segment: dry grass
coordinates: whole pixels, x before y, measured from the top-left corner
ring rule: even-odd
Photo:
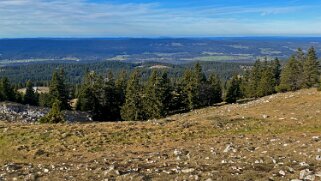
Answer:
[[[28,125],[0,123],[0,165],[11,163],[23,164],[23,168],[27,167],[26,164],[32,163],[33,167],[32,173],[42,180],[89,180],[106,178],[120,180],[176,180],[194,180],[198,179],[203,180],[210,178],[214,180],[267,180],[268,177],[272,177],[276,180],[285,180],[299,178],[299,173],[303,168],[299,163],[304,162],[309,163],[309,169],[316,173],[321,171],[321,162],[316,160],[316,155],[321,155],[318,151],[321,147],[321,141],[312,140],[313,136],[321,136],[321,93],[311,89],[292,93],[280,94],[275,95],[241,105],[228,105],[220,107],[212,107],[174,116],[161,120],[149,122],[135,122],[53,125]],[[20,169],[9,174],[3,169],[0,173],[6,173],[5,177],[10,178],[14,177],[24,179],[30,176],[26,169]],[[232,144],[234,151],[224,152],[228,144]],[[283,177],[278,174],[281,169],[287,174]],[[49,168],[49,173],[44,173],[43,168]],[[175,149],[183,153],[174,155]],[[289,167],[294,168],[293,173],[289,171]]]

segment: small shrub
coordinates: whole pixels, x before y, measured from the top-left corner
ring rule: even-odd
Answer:
[[[57,100],[53,103],[52,108],[48,114],[44,117],[39,120],[40,123],[53,123],[51,124],[60,123],[64,123],[65,121],[64,117],[60,110],[60,101]]]

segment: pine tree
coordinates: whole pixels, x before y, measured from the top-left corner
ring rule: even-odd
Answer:
[[[117,91],[115,85],[115,80],[112,72],[110,71],[109,71],[106,78],[104,82],[102,99],[102,103],[104,115],[103,114],[104,119],[109,120],[115,120],[119,118],[120,117],[120,113],[118,112],[117,103]]]
[[[41,123],[49,123],[53,124],[58,123],[64,123],[65,121],[63,114],[61,113],[60,106],[61,105],[60,101],[56,99],[53,103],[52,106],[52,107],[49,113],[38,121]]]
[[[183,83],[182,82],[183,87],[183,91],[186,96],[185,95],[186,99],[184,102],[186,102],[188,110],[192,110],[194,106],[193,103],[193,102],[195,95],[195,90],[192,83],[193,81],[193,74],[192,70],[187,70],[184,72]]]
[[[274,76],[275,84],[275,86],[278,86],[280,83],[280,79],[281,73],[282,69],[281,71],[281,66],[280,62],[278,58],[277,58],[271,62]]]
[[[306,56],[302,49],[300,48],[298,48],[298,49],[294,55],[297,63],[298,64],[298,68],[297,83],[298,84],[300,88],[304,87],[304,71],[303,66],[306,60]]]
[[[154,70],[149,78],[147,85],[144,92],[145,92],[144,97],[144,109],[146,116],[148,119],[153,118],[160,118],[161,116],[162,107],[163,107],[161,99],[158,96],[158,89],[157,91],[159,85],[157,85],[159,82],[157,72],[158,71]]]
[[[49,93],[53,100],[57,99],[60,103],[60,105],[59,105],[61,110],[67,110],[71,109],[71,107],[69,103],[69,94],[65,81],[65,74],[63,69],[60,69],[58,73],[58,71],[53,72],[52,79],[50,83],[49,89]]]
[[[185,90],[186,90],[186,88],[184,83],[185,82],[181,80],[177,82],[175,82],[174,81],[172,90],[173,89],[171,93],[171,98],[169,102],[168,100],[168,114],[172,114],[182,112],[187,112],[185,111],[189,110],[189,106],[188,97]]]
[[[268,66],[263,70],[262,75],[259,84],[258,83],[257,94],[260,98],[261,97],[273,94],[275,91],[276,80],[275,79],[274,69],[272,67]]]
[[[194,69],[192,70],[187,70],[184,75],[184,78],[185,90],[188,100],[189,109],[196,109],[204,106],[207,102],[204,98],[203,96],[207,87],[203,86],[206,82],[206,78],[203,72],[202,73],[202,68],[200,64],[196,63]]]
[[[115,81],[116,97],[117,97],[116,101],[116,105],[117,111],[119,114],[118,120],[121,120],[120,111],[121,113],[121,107],[124,105],[125,101],[126,90],[127,82],[127,75],[126,71],[121,71],[118,75],[117,79]]]
[[[240,87],[240,81],[238,77],[239,76],[234,76],[231,78],[232,79],[228,81],[227,86],[226,96],[225,101],[228,103],[235,103],[241,96],[242,95]]]
[[[292,56],[283,69],[281,75],[281,79],[280,84],[277,88],[278,91],[281,92],[289,91],[293,91],[297,90],[301,88],[301,64],[295,58],[295,56]]]
[[[308,88],[309,88],[318,83],[319,81],[320,72],[319,71],[319,64],[317,56],[314,48],[312,46],[308,51],[308,53],[306,59],[303,64],[303,87]]]
[[[0,100],[3,101],[15,101],[16,96],[13,88],[10,83],[9,79],[6,77],[2,78],[1,77],[0,84]]]
[[[145,119],[143,107],[142,97],[141,93],[142,89],[140,83],[140,72],[136,69],[131,75],[128,81],[126,90],[125,103],[122,107],[121,110],[121,116],[123,120],[128,121],[136,121],[143,120]]]
[[[167,115],[169,111],[168,109],[170,105],[169,104],[171,98],[170,85],[170,81],[167,76],[167,73],[163,73],[162,75],[158,75],[158,71],[154,70],[151,75],[148,81],[148,83],[145,90],[144,101],[144,108],[146,115],[148,119],[153,118],[159,118],[163,117]]]
[[[34,106],[38,105],[38,97],[35,91],[34,92],[33,84],[30,80],[28,82],[27,80],[26,87],[26,93],[24,95],[23,100],[24,104],[34,105]]]
[[[170,105],[171,107],[171,102],[173,98],[172,93],[173,89],[171,81],[168,76],[167,72],[163,72],[161,75],[159,84],[160,86],[159,91],[159,95],[161,98],[161,99],[163,106],[163,110],[161,116],[163,117],[169,115],[171,110]]]
[[[209,78],[209,83],[210,89],[209,96],[210,94],[209,101],[209,105],[213,105],[213,104],[222,102],[222,90],[220,78],[215,74],[211,74]]]
[[[298,48],[295,54],[295,59],[301,63],[303,63],[306,59],[305,55],[302,49],[300,48]]]
[[[246,97],[259,97],[258,94],[258,86],[260,82],[262,76],[262,72],[265,67],[266,63],[267,62],[263,63],[259,61],[256,61],[253,67],[248,73],[245,77],[243,85],[246,85],[243,87],[245,92],[244,93]]]
[[[101,95],[103,91],[102,88],[102,81],[100,77],[95,74],[97,73],[91,72],[86,72],[85,77],[79,93],[77,104],[77,108],[78,110],[90,112],[94,120],[102,120],[103,118],[103,106],[101,105],[102,95]]]

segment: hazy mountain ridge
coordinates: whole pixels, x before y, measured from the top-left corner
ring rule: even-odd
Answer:
[[[252,62],[257,59],[266,57],[271,58],[277,57],[281,58],[286,58],[295,51],[298,46],[305,49],[313,45],[319,52],[321,48],[321,38],[261,37],[245,37],[243,38],[129,38],[75,39],[60,39],[54,38],[32,39],[0,39],[0,63],[5,65],[9,63],[27,63],[35,61],[94,61],[111,60],[131,62],[147,62],[152,61],[172,63],[182,63],[200,60],[205,61]]]

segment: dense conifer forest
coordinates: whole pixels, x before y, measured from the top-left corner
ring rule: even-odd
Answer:
[[[8,78],[2,77],[0,83],[0,101],[11,101],[38,106],[53,107],[52,111],[44,118],[40,121],[56,123],[64,121],[59,110],[71,110],[70,99],[76,99],[77,103],[74,109],[89,112],[96,121],[136,121],[161,118],[173,114],[215,105],[224,101],[228,103],[236,103],[238,100],[248,98],[257,98],[273,94],[278,92],[295,91],[304,88],[308,88],[320,86],[320,67],[315,50],[312,46],[306,53],[300,49],[282,66],[277,58],[272,61],[258,61],[252,66],[244,70],[244,72],[237,72],[228,79],[222,79],[222,75],[212,72],[205,71],[201,64],[197,63],[192,67],[186,67],[182,75],[178,74],[174,77],[172,72],[167,69],[150,69],[148,73],[143,69],[129,67],[126,63],[124,68],[119,68],[117,72],[109,70],[106,74],[97,73],[96,69],[87,69],[80,84],[69,84],[66,70],[61,68],[53,72],[49,86],[49,93],[44,93],[40,94],[34,91],[34,84],[31,80],[26,81],[26,91],[24,94],[17,91],[19,85],[11,84]]]

